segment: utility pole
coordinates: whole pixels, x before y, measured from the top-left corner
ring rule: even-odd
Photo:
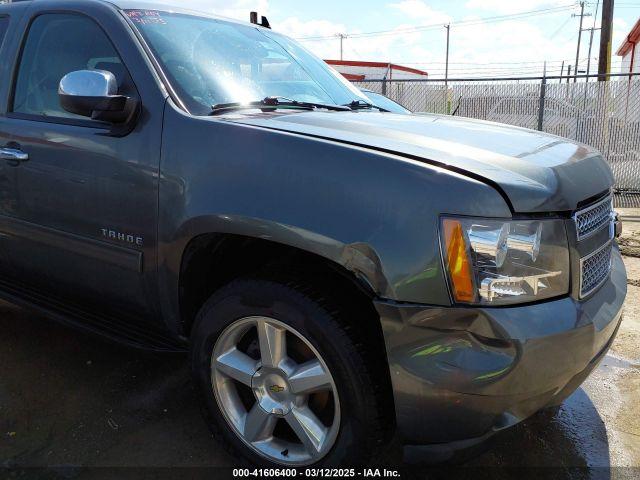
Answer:
[[[590,30],[589,52],[588,55],[589,55],[587,65],[587,76],[586,80],[588,83],[589,79],[588,76],[590,73],[591,56],[592,50],[593,39],[594,35],[594,31],[602,29],[593,27],[585,30]]]
[[[450,24],[448,24],[444,26],[446,29],[446,54],[445,75],[445,87],[447,86],[448,82],[449,57],[450,32]]]
[[[565,61],[563,60],[562,62],[560,76],[559,83],[562,83],[562,79],[564,71],[564,65]]]
[[[544,126],[544,112],[545,108],[546,88],[547,81],[546,76],[546,61],[544,62],[543,77],[541,84],[539,101],[538,122],[537,127],[538,131],[542,131]]]
[[[450,107],[448,99],[448,81],[449,59],[449,52],[450,30],[450,24],[445,25],[446,31],[446,52],[445,75],[445,87],[444,91],[445,99],[444,97],[447,115],[450,113]]]
[[[567,82],[568,84],[570,81],[572,67],[571,65],[568,65]]]
[[[581,36],[583,29],[583,20],[585,16],[592,16],[589,14],[585,14],[584,11],[585,2],[580,2],[581,11],[580,15],[573,14],[572,17],[580,16],[579,30],[577,46],[575,65],[574,72],[575,76],[574,79],[574,83],[577,82],[577,78],[579,61],[579,57],[581,42]]]
[[[340,59],[342,62],[343,58],[343,42],[346,37],[347,39],[347,35],[342,33],[340,33],[336,35],[339,37],[340,41]]]
[[[601,27],[599,59],[598,72],[598,81],[607,81],[609,78],[607,74],[610,73],[611,61],[612,24],[613,20],[614,0],[603,0]]]
[[[595,30],[601,30],[595,27],[597,18],[600,0],[598,0],[596,6],[593,23],[592,27],[587,30],[590,30],[590,37],[588,53],[587,72],[586,82],[589,82],[590,67],[591,61],[591,57],[593,41],[594,33]]]

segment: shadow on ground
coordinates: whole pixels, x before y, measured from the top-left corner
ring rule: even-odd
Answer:
[[[153,354],[125,348],[53,323],[20,309],[0,303],[0,465],[42,466],[47,465],[154,466],[231,465],[229,457],[218,449],[203,421],[191,387],[186,355]]]
[[[50,322],[16,307],[0,303],[0,467],[71,466],[130,466],[144,467],[183,466],[233,466],[233,460],[218,447],[201,418],[190,382],[186,355],[152,354],[124,348]],[[546,411],[495,438],[486,452],[468,463],[469,467],[521,467],[528,466],[563,467],[608,466],[610,462],[607,432],[599,413],[584,390],[579,390],[556,412]]]

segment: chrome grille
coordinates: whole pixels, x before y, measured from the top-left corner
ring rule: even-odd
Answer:
[[[606,226],[608,226],[612,220],[613,211],[612,208],[612,198],[609,196],[604,199],[590,206],[575,213],[574,218],[578,241],[590,236]]]
[[[580,294],[581,298],[588,295],[598,288],[607,278],[611,269],[612,260],[611,259],[613,242],[610,241],[594,252],[580,260],[580,267],[581,271],[580,280]]]

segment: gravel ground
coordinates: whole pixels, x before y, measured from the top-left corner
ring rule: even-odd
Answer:
[[[0,302],[0,466],[57,467],[55,471],[28,470],[11,474],[17,478],[29,478],[62,472],[65,479],[79,476],[61,468],[65,466],[136,467],[192,467],[233,466],[233,461],[215,442],[202,421],[191,388],[186,358],[182,355],[158,355],[128,349],[65,328],[19,308]],[[557,411],[545,411],[494,439],[487,451],[468,464],[474,467],[604,467],[595,475],[582,469],[564,471],[570,476],[604,478],[638,478],[640,471],[640,312],[640,258],[625,257],[630,283],[624,318],[619,334],[611,350],[597,371]],[[622,209],[625,238],[640,237],[640,209]],[[493,471],[499,477],[501,469]]]

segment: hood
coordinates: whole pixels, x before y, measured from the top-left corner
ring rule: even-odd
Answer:
[[[228,121],[328,139],[404,156],[427,163],[445,167],[481,180],[496,187],[509,201],[514,212],[521,213],[570,211],[575,210],[579,202],[604,192],[614,184],[610,168],[597,151],[585,145],[541,132],[489,122],[448,116],[430,115],[401,115],[372,112],[316,112],[290,114],[256,115],[237,115],[226,117]]]

